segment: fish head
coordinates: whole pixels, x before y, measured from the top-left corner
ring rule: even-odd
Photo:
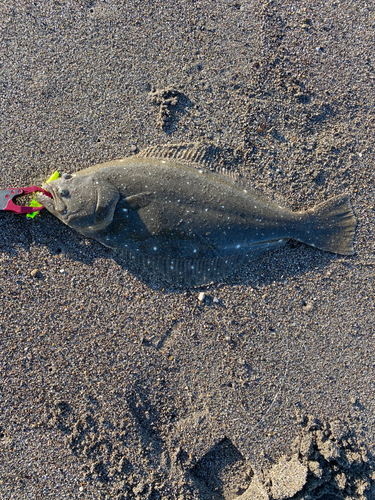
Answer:
[[[51,193],[52,199],[41,193],[37,194],[37,199],[47,210],[58,218],[67,225],[88,236],[102,230],[112,222],[116,206],[120,198],[120,192],[106,180],[101,177],[99,173],[93,173],[82,176],[71,174],[63,174],[57,179],[47,183],[42,187]]]

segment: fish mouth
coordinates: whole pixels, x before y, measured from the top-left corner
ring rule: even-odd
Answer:
[[[44,190],[48,191],[52,195],[52,199],[39,191],[37,198],[40,203],[47,208],[51,208],[51,202],[53,199],[54,207],[54,211],[59,214],[62,215],[66,214],[67,206],[63,201],[57,194],[54,188],[50,184],[46,184],[42,186]]]

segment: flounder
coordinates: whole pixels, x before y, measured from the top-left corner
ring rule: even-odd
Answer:
[[[43,186],[54,198],[49,198],[42,194],[38,195],[38,201],[63,222],[85,236],[96,239],[105,246],[118,250],[125,256],[167,280],[186,285],[198,285],[214,280],[221,280],[248,258],[252,258],[262,252],[276,248],[293,239],[326,251],[346,255],[353,254],[353,240],[356,222],[348,195],[339,195],[306,211],[294,212],[279,206],[228,176],[212,170],[212,165],[207,159],[207,147],[194,144],[150,148],[134,156],[101,164],[71,174],[65,174]]]

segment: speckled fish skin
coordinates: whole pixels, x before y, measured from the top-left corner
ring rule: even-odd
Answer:
[[[66,224],[88,237],[94,238],[107,246],[118,250],[165,278],[182,283],[197,284],[224,277],[247,256],[249,258],[263,251],[282,245],[289,239],[295,239],[324,250],[345,254],[353,254],[352,242],[355,226],[355,220],[347,194],[338,196],[306,212],[292,212],[273,203],[223,175],[193,167],[168,159],[161,159],[129,157],[124,159],[97,165],[70,175],[64,175],[44,186],[52,193],[53,199],[40,195],[38,199],[48,210]]]

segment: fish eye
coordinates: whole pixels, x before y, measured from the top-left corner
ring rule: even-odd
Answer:
[[[67,179],[71,179],[72,176],[71,175],[67,173],[63,173],[62,176],[62,178]]]
[[[62,197],[66,197],[69,196],[69,191],[66,189],[61,189],[60,188],[59,193]]]

